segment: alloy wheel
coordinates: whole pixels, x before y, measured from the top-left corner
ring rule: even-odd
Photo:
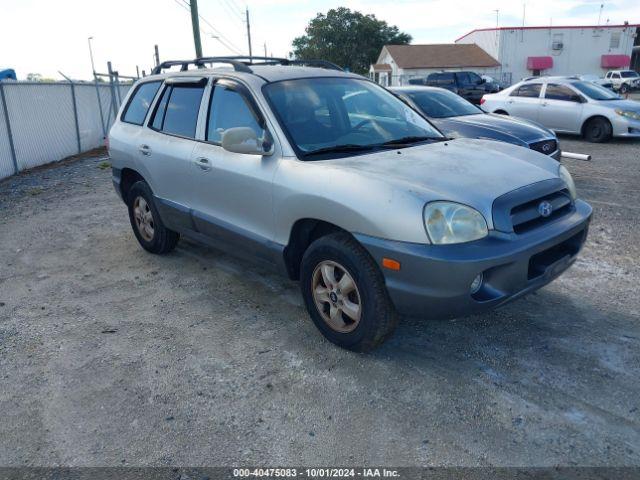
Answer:
[[[154,221],[152,212],[148,203],[142,196],[138,196],[134,201],[133,207],[135,223],[139,233],[145,241],[150,242],[153,240],[154,234]]]
[[[336,262],[327,260],[319,263],[313,272],[311,288],[315,305],[322,318],[329,327],[340,333],[349,333],[356,329],[360,321],[362,313],[362,300],[357,285],[350,273],[341,265]]]

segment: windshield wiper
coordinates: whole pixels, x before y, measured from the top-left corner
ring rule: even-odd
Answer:
[[[445,137],[423,136],[407,136],[404,137],[387,141],[380,144],[379,145],[383,147],[388,146],[392,146],[409,145],[426,141],[445,141],[446,139]]]
[[[342,153],[357,152],[368,151],[372,150],[378,146],[376,145],[370,145],[348,144],[344,144],[342,145],[337,145],[324,147],[304,153],[304,157],[309,156],[328,153]]]

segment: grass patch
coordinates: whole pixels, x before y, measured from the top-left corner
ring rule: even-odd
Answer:
[[[40,187],[34,187],[29,189],[28,188],[27,192],[29,195],[34,196],[38,195],[44,192],[44,189]]]
[[[111,168],[111,163],[107,161],[101,161],[97,166],[99,169],[104,170]]]

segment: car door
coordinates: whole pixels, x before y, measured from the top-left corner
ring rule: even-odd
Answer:
[[[583,97],[567,85],[548,83],[543,94],[543,98],[540,109],[539,120],[544,126],[553,130],[558,131],[577,133],[580,129],[583,106]]]
[[[271,241],[274,235],[272,201],[272,181],[278,162],[279,155],[264,156],[234,153],[224,150],[221,145],[222,136],[227,129],[238,127],[248,127],[254,130],[259,138],[270,138],[264,117],[247,87],[235,80],[219,79],[211,86],[202,128],[199,133],[202,137],[192,153],[192,196],[191,204],[194,223],[198,231],[207,237],[210,242],[235,254],[272,263],[275,257]]]
[[[173,77],[166,80],[149,121],[144,137],[140,139],[139,152],[148,165],[147,171],[162,218],[168,227],[180,231],[192,227],[188,210],[191,187],[191,159],[195,143],[196,127],[207,78],[201,77],[184,77]]]
[[[474,81],[469,72],[461,72],[455,74],[458,87],[458,94],[462,97],[471,102],[477,104],[484,93],[484,89],[480,89],[480,77],[476,76],[478,81]]]
[[[525,83],[513,91],[505,101],[505,109],[510,115],[534,121],[538,121],[539,110],[540,106],[540,96],[542,88],[542,83]]]

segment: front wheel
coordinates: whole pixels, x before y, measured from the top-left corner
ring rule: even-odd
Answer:
[[[620,94],[624,94],[628,93],[629,89],[628,85],[626,84],[622,84],[619,90]]]
[[[370,351],[382,343],[395,329],[398,317],[387,291],[382,274],[374,261],[365,249],[346,233],[335,233],[320,238],[312,243],[303,256],[301,268],[301,290],[308,311],[316,326],[328,340],[341,347],[358,352]]]
[[[612,136],[612,127],[610,122],[605,118],[593,118],[587,122],[584,128],[584,136],[587,141],[594,143],[601,143],[609,141]]]

